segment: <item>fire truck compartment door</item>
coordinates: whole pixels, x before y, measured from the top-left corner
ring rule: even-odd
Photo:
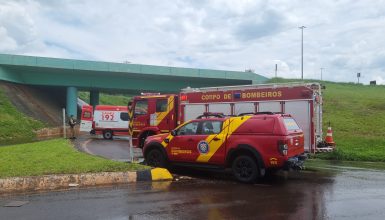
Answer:
[[[231,105],[228,103],[217,103],[213,104],[209,104],[209,112],[222,113],[225,115],[231,115]]]
[[[255,105],[254,103],[250,103],[244,102],[246,103],[235,103],[234,106],[234,114],[237,115],[241,114],[242,113],[254,113],[255,111]]]
[[[184,110],[184,121],[186,121],[190,120],[195,119],[199,116],[203,114],[206,110],[206,108],[204,104],[186,104]]]
[[[296,121],[304,133],[304,137],[305,151],[309,151],[310,153],[311,147],[311,131],[310,104],[308,101],[286,101],[285,104],[285,113],[291,114],[292,116]]]
[[[261,112],[279,112],[283,111],[281,109],[281,103],[279,102],[260,102],[259,105],[258,111]]]

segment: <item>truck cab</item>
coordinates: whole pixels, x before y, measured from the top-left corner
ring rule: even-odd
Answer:
[[[130,108],[133,109],[133,144],[141,148],[143,147],[144,141],[147,137],[161,133],[167,133],[176,127],[176,115],[177,107],[176,109],[177,96],[173,94],[167,94],[163,95],[151,93],[146,93],[139,96],[134,97],[131,103],[129,103]]]
[[[168,164],[185,165],[195,167],[204,167],[231,168],[236,179],[242,182],[252,182],[259,177],[264,176],[266,170],[288,169],[292,168],[301,169],[304,157],[300,156],[304,153],[304,134],[294,119],[289,114],[277,114],[269,112],[270,113],[247,114],[234,117],[211,117],[210,113],[206,114],[207,118],[200,118],[188,121],[169,133],[148,137],[143,148],[144,156],[148,164],[152,166],[167,166]]]

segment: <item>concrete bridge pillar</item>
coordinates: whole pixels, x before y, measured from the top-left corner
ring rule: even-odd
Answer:
[[[76,87],[67,87],[66,107],[66,111],[68,116],[69,116],[73,115],[76,119],[77,117],[77,105],[78,91]]]
[[[96,105],[99,105],[99,91],[90,91],[90,105],[91,105],[95,108]]]

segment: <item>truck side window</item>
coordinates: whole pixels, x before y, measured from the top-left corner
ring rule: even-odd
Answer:
[[[189,123],[185,125],[178,129],[177,134],[178,135],[195,135],[197,133],[198,123],[199,122],[193,122]]]
[[[204,121],[202,125],[202,133],[203,135],[208,134],[217,134],[221,132],[222,122],[218,121]]]
[[[129,117],[128,118],[128,113],[126,112],[121,112],[120,115],[120,119],[123,121],[128,121]]]
[[[146,115],[148,111],[148,101],[146,100],[139,100],[136,102],[134,114],[135,116],[138,115]]]
[[[284,122],[287,129],[288,130],[298,130],[300,129],[298,125],[294,119],[292,118],[284,118]]]
[[[156,102],[156,112],[165,112],[167,111],[167,107],[168,101],[167,99],[157,99]]]

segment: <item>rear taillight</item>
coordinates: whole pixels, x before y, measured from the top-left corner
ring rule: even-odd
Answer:
[[[278,149],[279,153],[283,156],[287,156],[288,154],[288,145],[286,141],[280,140],[278,142]]]

